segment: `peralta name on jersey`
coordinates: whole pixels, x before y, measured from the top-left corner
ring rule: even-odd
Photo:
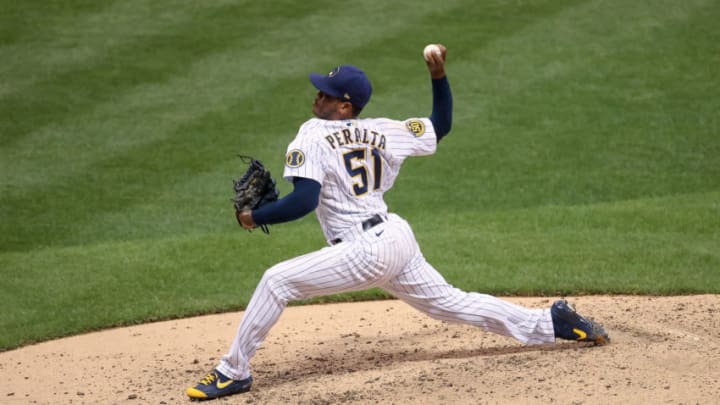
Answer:
[[[335,149],[338,147],[350,144],[367,144],[379,149],[385,150],[386,144],[386,136],[375,131],[370,131],[367,129],[354,128],[354,133],[349,129],[344,129],[341,131],[326,136],[325,138],[332,148]]]

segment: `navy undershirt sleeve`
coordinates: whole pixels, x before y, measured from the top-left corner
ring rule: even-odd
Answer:
[[[293,191],[282,198],[272,203],[266,205],[252,212],[253,221],[258,225],[266,225],[286,222],[301,218],[314,210],[318,204],[321,185],[317,181],[307,178],[295,177],[293,181],[294,187]]]
[[[446,76],[439,79],[432,79],[433,106],[430,118],[436,133],[438,143],[443,137],[449,133],[452,126],[452,118],[453,100],[448,80]]]

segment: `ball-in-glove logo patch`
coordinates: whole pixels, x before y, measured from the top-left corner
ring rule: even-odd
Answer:
[[[286,156],[286,164],[288,167],[295,168],[299,167],[303,165],[305,161],[305,157],[303,152],[299,150],[295,149],[288,152]]]
[[[425,132],[425,125],[422,121],[418,120],[411,120],[406,123],[406,127],[417,137],[418,137],[422,136]]]

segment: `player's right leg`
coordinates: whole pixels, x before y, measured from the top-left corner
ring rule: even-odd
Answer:
[[[429,264],[419,252],[403,271],[382,287],[395,296],[422,312],[436,319],[448,322],[470,324],[500,335],[512,337],[525,344],[540,344],[554,342],[555,336],[550,309],[536,309],[523,307],[490,295],[463,291],[449,284],[440,273]]]
[[[409,263],[405,270],[382,287],[415,308],[436,319],[449,322],[470,324],[500,335],[512,337],[525,344],[535,344],[552,343],[556,338],[593,342],[597,344],[609,343],[609,337],[601,325],[580,315],[564,299],[556,302],[548,309],[527,308],[490,295],[463,291],[450,285],[438,271],[434,269],[419,252],[414,260]]]

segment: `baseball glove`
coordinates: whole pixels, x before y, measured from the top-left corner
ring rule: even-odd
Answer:
[[[279,196],[275,180],[267,169],[263,166],[261,162],[248,156],[239,155],[240,159],[245,163],[249,165],[244,175],[238,180],[233,180],[235,197],[232,200],[236,213],[236,217],[241,226],[239,213],[244,210],[254,210],[266,204],[277,200]],[[261,225],[260,227],[264,233],[268,234],[269,232],[267,225]]]

